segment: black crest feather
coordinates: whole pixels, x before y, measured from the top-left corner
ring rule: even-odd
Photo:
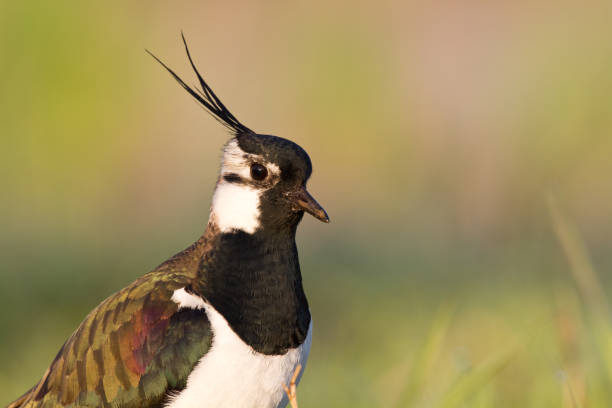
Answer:
[[[197,77],[201,86],[201,90],[196,87],[195,90],[186,84],[178,75],[156,56],[148,50],[145,50],[170,73],[174,78],[190,95],[203,105],[207,111],[218,121],[237,135],[248,133],[253,133],[250,129],[242,124],[225,106],[205,81],[197,69],[193,61],[184,35],[181,32],[181,35],[189,62]]]

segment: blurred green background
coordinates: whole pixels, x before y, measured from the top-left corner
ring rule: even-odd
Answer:
[[[612,31],[609,2],[404,2],[400,0],[312,2],[144,2],[0,1],[0,258],[0,405],[10,402],[38,380],[61,345],[85,315],[103,299],[190,244],[204,231],[222,147],[228,136],[143,50],[150,49],[193,83],[179,36],[183,29],[202,73],[240,120],[256,131],[292,138],[310,153],[315,168],[309,189],[326,208],[333,222],[328,226],[306,217],[298,234],[304,280],[316,326],[311,357],[298,393],[302,407],[605,407],[612,401],[612,335],[606,294],[610,293],[612,218]]]

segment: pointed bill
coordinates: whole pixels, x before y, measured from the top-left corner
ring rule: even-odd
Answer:
[[[322,207],[309,193],[304,186],[303,186],[296,191],[288,193],[287,196],[292,203],[295,211],[304,211],[310,214],[321,221],[327,223],[329,223],[330,220],[326,212]]]

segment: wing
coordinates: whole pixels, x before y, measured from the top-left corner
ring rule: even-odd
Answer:
[[[186,276],[165,271],[147,274],[129,286],[107,299],[91,312],[63,346],[39,383],[10,406],[15,408],[54,407],[161,407],[169,392],[183,390],[189,373],[210,347],[212,337],[209,322],[203,310],[179,309],[171,299],[173,291],[189,284]]]

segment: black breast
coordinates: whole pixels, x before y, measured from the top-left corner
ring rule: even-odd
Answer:
[[[310,320],[308,305],[303,289],[296,245],[293,235],[268,237],[263,233],[248,234],[239,231],[232,233],[221,234],[216,237],[211,250],[204,255],[199,265],[199,279],[193,288],[203,297],[227,320],[230,326],[244,342],[250,345],[255,351],[269,355],[280,355],[302,344],[306,338]]]

